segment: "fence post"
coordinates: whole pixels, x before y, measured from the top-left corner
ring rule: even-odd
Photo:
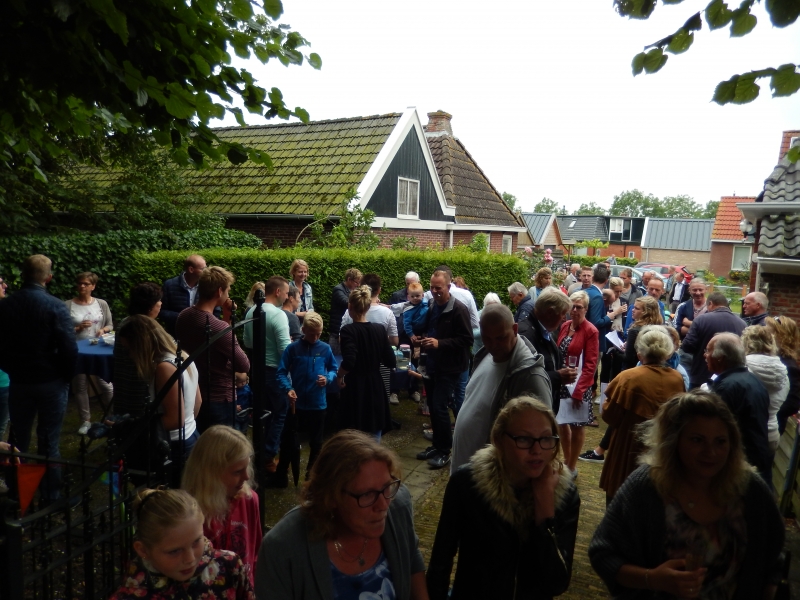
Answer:
[[[263,305],[265,299],[264,290],[257,290],[254,298],[255,308],[252,316],[253,346],[251,366],[252,375],[250,384],[253,395],[253,403],[252,420],[253,424],[254,468],[258,484],[257,493],[259,497],[262,523],[265,523],[265,504],[264,489],[265,477],[264,468],[265,464],[264,431],[264,416],[272,407],[266,405],[265,376],[265,335],[262,321]]]

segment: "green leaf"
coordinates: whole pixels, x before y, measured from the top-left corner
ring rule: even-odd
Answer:
[[[748,74],[746,74],[739,77],[736,86],[735,96],[732,102],[735,104],[743,104],[748,103],[754,100],[758,97],[760,91],[760,87],[755,81],[755,76]]]
[[[646,53],[643,63],[645,72],[651,74],[660,70],[666,63],[668,59],[661,48],[654,48]]]
[[[211,69],[207,61],[200,55],[195,53],[191,57],[195,65],[198,70],[202,75],[207,77],[211,75]]]
[[[304,109],[300,107],[296,107],[294,110],[294,114],[304,123],[308,123],[310,119],[308,112]]]
[[[232,0],[231,7],[231,11],[234,16],[241,21],[245,21],[249,19],[253,16],[253,9],[250,0]]]
[[[777,27],[785,27],[795,22],[800,14],[800,3],[796,0],[766,0],[766,10],[770,15],[770,19],[773,25]]]
[[[41,182],[46,183],[49,181],[46,175],[38,165],[33,165],[35,179]]]
[[[283,8],[281,0],[264,0],[263,7],[264,5],[264,10],[269,17],[273,19],[278,19],[283,12]]]
[[[689,32],[684,29],[680,29],[673,37],[667,47],[668,51],[674,54],[679,54],[684,52],[689,49],[693,42],[693,35],[695,34]]]
[[[195,109],[192,105],[188,103],[182,95],[178,93],[171,93],[166,99],[165,108],[170,114],[180,119],[188,119],[195,115]]]
[[[232,164],[237,165],[242,164],[248,160],[248,154],[240,148],[236,147],[232,147],[228,150],[227,155],[228,159]]]
[[[731,25],[730,32],[731,37],[741,37],[748,34],[753,30],[757,23],[757,18],[748,11],[742,12],[738,10],[734,12],[733,21]]]
[[[790,96],[800,90],[800,74],[796,72],[796,66],[793,64],[786,64],[778,68],[772,76],[770,85],[773,91],[773,97]]]
[[[705,10],[706,20],[708,23],[711,30],[719,29],[728,25],[733,17],[733,13],[728,7],[726,3],[722,0],[712,0],[707,6]]]
[[[104,19],[109,28],[118,35],[126,46],[128,42],[127,20],[125,14],[118,10],[114,5],[113,0],[90,0],[88,4],[98,12]]]
[[[204,154],[193,145],[188,146],[188,153],[190,158],[195,164],[199,166],[203,164],[204,160]]]
[[[321,69],[322,64],[322,60],[320,56],[315,53],[311,53],[308,57],[308,61],[310,65],[315,69]]]
[[[634,76],[641,74],[644,68],[645,53],[641,52],[634,56],[632,63],[632,71]]]
[[[732,102],[735,96],[736,86],[740,75],[734,75],[731,79],[721,82],[716,86],[712,101],[722,105]]]
[[[243,127],[247,126],[247,124],[243,116],[241,109],[237,108],[231,109],[233,113],[238,124]]]
[[[788,152],[785,156],[789,161],[793,162],[797,162],[800,158],[800,146],[793,146]]]

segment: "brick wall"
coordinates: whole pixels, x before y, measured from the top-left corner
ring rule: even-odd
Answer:
[[[781,315],[785,315],[797,321],[800,321],[800,276],[781,274],[768,273],[761,276],[762,282],[762,291],[768,287],[766,292],[770,303],[769,312],[772,316]]]
[[[710,262],[710,252],[675,250],[649,249],[643,249],[642,252],[641,262],[648,262],[663,263],[673,265],[685,265],[692,272],[699,270],[708,270]],[[718,276],[721,273],[714,271]],[[727,270],[724,274],[727,275]]]
[[[642,251],[641,246],[634,244],[610,243],[608,248],[600,250],[603,256],[608,256],[613,253],[617,257],[627,258],[629,252],[634,252],[636,260],[642,261]]]
[[[381,237],[382,241],[381,247],[391,248],[391,241],[396,237],[404,236],[416,238],[416,244],[418,248],[424,248],[435,247],[438,243],[442,249],[449,247],[449,232],[442,230],[391,229],[384,231],[378,228],[373,228],[373,231]]]
[[[712,242],[710,264],[710,269],[716,276],[727,277],[731,269],[733,250],[735,244],[729,243]]]
[[[273,247],[277,239],[282,247],[289,247],[294,246],[300,232],[310,223],[310,219],[290,219],[251,219],[231,218],[226,221],[226,228],[235,229],[250,233],[260,238],[266,246]],[[302,237],[307,237],[308,229]]]

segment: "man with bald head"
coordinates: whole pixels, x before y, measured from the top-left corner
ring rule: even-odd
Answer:
[[[765,321],[768,316],[768,312],[769,302],[766,295],[761,292],[756,291],[748,294],[743,300],[742,305],[743,313],[745,317],[745,322],[749,325],[754,325],[765,326]]]
[[[771,484],[771,467],[774,454],[769,449],[767,424],[769,416],[768,412],[770,400],[768,392],[758,378],[748,371],[745,360],[745,351],[739,336],[732,333],[720,333],[713,336],[707,345],[704,356],[709,372],[716,376],[709,386],[710,390],[719,395],[732,411],[740,430],[747,459],[758,471],[764,480]]]
[[[165,328],[171,335],[175,336],[175,325],[180,312],[196,303],[197,297],[198,284],[201,274],[206,267],[206,261],[202,256],[195,254],[187,257],[184,262],[184,271],[176,276],[163,282],[163,293],[161,310],[159,315],[164,322]]]

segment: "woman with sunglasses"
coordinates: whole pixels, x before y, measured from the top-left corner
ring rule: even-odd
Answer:
[[[541,401],[528,397],[519,397],[509,401],[498,415],[491,432],[491,444],[475,453],[469,462],[452,474],[447,486],[427,574],[428,591],[432,600],[447,600],[454,558],[459,553],[454,582],[449,598],[453,600],[473,599],[548,599],[563,593],[569,586],[578,521],[580,500],[569,472],[559,460],[560,444],[554,415]]]
[[[413,509],[410,493],[400,482],[400,461],[392,451],[380,445],[373,436],[354,430],[345,430],[336,434],[325,443],[302,490],[300,506],[293,509],[265,536],[259,554],[256,571],[256,593],[259,600],[357,600],[361,597],[394,598],[398,600],[427,600],[424,565],[413,523]]]

